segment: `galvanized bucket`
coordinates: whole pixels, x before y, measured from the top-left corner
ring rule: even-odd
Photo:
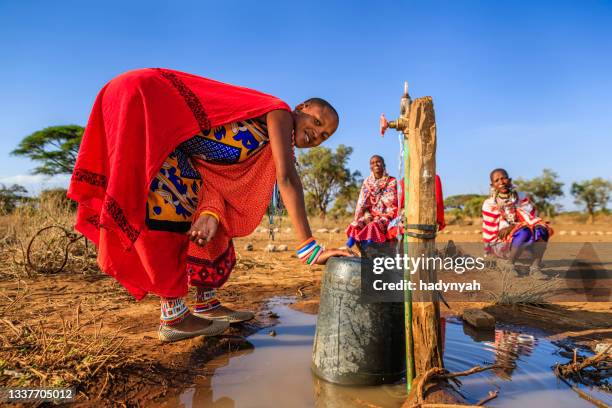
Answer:
[[[405,375],[405,341],[403,303],[380,303],[362,304],[360,300],[362,263],[369,260],[353,257],[333,258],[329,260],[322,280],[319,310],[313,351],[312,370],[320,378],[333,383],[347,385],[377,385],[399,382]]]

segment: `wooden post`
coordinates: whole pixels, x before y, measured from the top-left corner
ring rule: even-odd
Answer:
[[[391,128],[403,132],[404,138],[405,221],[404,242],[404,253],[413,258],[433,256],[435,252],[436,213],[435,184],[436,125],[432,97],[424,97],[412,102],[408,92],[408,87],[406,82],[400,105],[400,116],[397,120],[389,121],[381,114],[380,131],[384,135],[386,129]],[[407,389],[411,392],[412,379],[424,374],[428,370],[435,367],[443,368],[439,302],[436,292],[419,290],[420,281],[427,283],[437,281],[436,271],[421,265],[408,279],[416,284],[415,293],[406,290],[405,297],[406,348],[407,368]]]
[[[427,226],[436,226],[435,182],[436,168],[436,130],[435,115],[431,96],[415,99],[410,108],[407,127],[403,132],[408,140],[410,159],[405,168],[405,183],[409,199],[406,203],[406,227],[408,247],[408,256],[413,258],[435,256],[435,239],[425,238],[436,231],[429,231]],[[437,282],[436,269],[421,266],[412,276],[412,281],[416,283],[416,290],[412,297],[412,344],[416,377],[434,367],[443,367],[439,304],[436,292],[418,291],[419,281],[428,282]]]

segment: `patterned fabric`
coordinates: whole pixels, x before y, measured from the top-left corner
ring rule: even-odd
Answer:
[[[389,224],[397,215],[398,210],[397,187],[396,179],[386,174],[377,180],[372,173],[364,180],[357,204],[354,220],[347,228],[346,233],[348,237],[347,246],[351,247],[355,242],[370,243],[374,242],[381,243],[386,241],[392,237],[388,236],[387,231]]]
[[[236,263],[236,256],[233,241],[229,240],[227,244],[227,249],[213,261],[208,260],[200,256],[196,256],[192,253],[188,253],[186,260],[187,266],[186,268],[189,280],[189,284],[193,286],[209,288],[217,288],[222,286],[227,280]],[[211,241],[206,245],[215,245],[215,242]],[[218,245],[225,245],[223,241],[219,241]]]
[[[195,295],[194,313],[201,313],[210,311],[216,309],[221,306],[221,302],[217,299],[216,294],[217,293],[215,289],[206,288],[202,287],[197,287]]]
[[[196,135],[225,124],[261,117],[272,110],[292,111],[284,101],[270,95],[240,86],[235,86],[190,74],[166,69],[141,69],[124,73],[111,80],[100,90],[90,114],[67,195],[79,203],[75,227],[98,247],[98,261],[101,270],[115,278],[138,300],[151,293],[168,298],[184,297],[189,289],[184,259],[190,242],[186,235],[147,228],[147,196],[152,181],[159,172],[164,161],[178,145]],[[198,206],[207,205],[211,196],[227,204],[219,214],[228,238],[247,235],[259,224],[267,206],[275,182],[275,170],[270,147],[264,146],[254,159],[230,164],[205,163],[197,169],[203,179]],[[213,260],[228,247],[220,248],[220,253],[203,252],[203,258]],[[253,149],[245,142],[249,151]]]
[[[201,182],[199,175],[189,164],[188,158],[179,150],[175,150],[164,162],[159,172],[151,183],[147,201],[147,216],[146,221],[149,229],[162,231],[185,232],[189,230],[193,214],[197,206]]]
[[[172,298],[174,299],[161,298],[161,308],[160,325],[172,325],[180,323],[189,313],[189,309],[185,303],[183,298]]]
[[[544,234],[536,229],[545,230],[546,241],[553,234],[553,230],[540,218],[537,215],[536,209],[532,202],[524,193],[511,190],[507,195],[503,195],[492,189],[491,196],[484,201],[482,208],[482,215],[483,223],[482,227],[483,235],[483,241],[485,244],[485,252],[504,257],[510,248],[513,240],[517,238],[521,230],[527,228],[530,232],[530,237],[540,237],[544,238]],[[502,238],[499,237],[499,232],[511,226],[511,230]]]
[[[211,130],[206,130],[179,145],[175,151],[170,154],[163,164],[159,172],[151,183],[147,201],[147,225],[151,230],[178,232],[185,232],[189,230],[193,216],[198,204],[198,196],[202,183],[199,172],[195,169],[192,160],[202,160],[214,163],[230,164],[240,162],[255,155],[265,146],[268,141],[266,126],[254,120],[240,121],[217,127]]]
[[[267,129],[263,124],[255,120],[248,120],[235,122],[204,131],[178,146],[178,149],[183,151],[189,157],[194,156],[198,158],[209,162],[229,164],[243,161],[257,152],[268,142]]]

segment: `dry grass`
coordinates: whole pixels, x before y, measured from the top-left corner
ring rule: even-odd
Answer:
[[[144,363],[144,360],[135,358],[124,346],[120,331],[114,331],[112,335],[102,331],[103,324],[101,320],[90,312],[88,316],[82,311],[80,302],[71,310],[59,319],[47,319],[43,316],[37,316],[23,312],[36,301],[25,286],[11,296],[4,294],[3,304],[0,308],[0,368],[0,383],[8,387],[75,387],[81,391],[95,387],[99,397],[105,392],[109,380],[126,368]]]
[[[57,273],[61,270],[65,272],[90,273],[95,273],[99,272],[96,262],[96,253],[95,246],[73,231],[75,216],[74,210],[69,201],[60,197],[52,197],[44,201],[23,206],[17,209],[14,213],[0,217],[0,279],[13,278],[19,278],[40,273]],[[61,268],[65,260],[65,268]],[[28,252],[30,256],[28,263]]]
[[[520,280],[511,275],[510,271],[501,270],[501,287],[499,292],[490,292],[493,303],[499,305],[529,305],[540,306],[549,303],[549,299],[560,286],[560,280],[556,278],[548,280],[535,280],[533,285],[526,286],[520,282]]]
[[[88,305],[79,303],[71,305],[75,309],[57,308],[53,298],[33,292],[28,288],[29,279],[41,274],[58,273],[63,263],[62,274],[79,273],[98,274],[95,247],[73,232],[75,213],[69,202],[61,197],[52,197],[43,202],[25,205],[17,209],[14,213],[0,217],[0,279],[6,282],[6,288],[0,294],[0,384],[9,387],[76,387],[81,393],[80,398],[91,398],[97,395],[85,395],[81,392],[95,388],[98,397],[109,391],[108,382],[127,367],[143,364],[145,360],[134,358],[125,345],[122,330],[103,330],[102,313],[84,312]],[[28,263],[28,247],[30,258]]]

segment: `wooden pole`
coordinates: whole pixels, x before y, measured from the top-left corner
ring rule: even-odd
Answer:
[[[410,199],[406,204],[406,236],[408,244],[408,254],[411,258],[434,256],[435,252],[435,237],[436,215],[435,186],[436,164],[435,160],[436,150],[436,125],[432,97],[423,97],[415,100],[410,107],[407,129],[403,129],[408,141],[411,159],[406,164],[406,174],[409,178],[405,180],[406,194]],[[416,377],[435,367],[443,367],[440,321],[440,312],[437,294],[431,291],[419,291],[420,282],[437,282],[436,269],[420,266],[412,276],[412,281],[416,283],[417,290],[412,294],[412,345]]]

